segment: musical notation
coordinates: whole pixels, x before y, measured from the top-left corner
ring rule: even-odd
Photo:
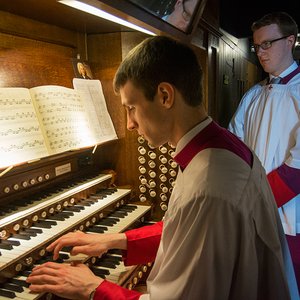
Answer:
[[[43,141],[39,140],[34,140],[32,141],[27,141],[22,143],[10,144],[8,147],[0,146],[0,152],[10,152],[16,150],[20,150],[28,148],[35,148],[37,146],[41,146],[45,143]]]
[[[9,129],[5,131],[0,131],[0,137],[3,137],[8,136],[21,134],[28,133],[34,133],[39,132],[40,129],[39,126],[30,126],[28,127],[20,127],[12,129]]]
[[[76,90],[60,86],[40,86],[29,89],[23,88],[0,88],[0,136],[1,140],[0,155],[0,168],[8,166],[12,164],[40,158],[46,156],[84,147],[92,146],[99,143],[117,138],[111,119],[108,113],[100,82],[96,80],[90,80],[89,85],[85,85],[87,81],[83,83],[79,79],[79,86]]]
[[[35,113],[33,112],[17,112],[13,114],[1,115],[0,117],[0,121],[4,121],[20,119],[30,119],[35,117]]]
[[[31,92],[36,104],[36,107],[43,123],[44,132],[48,141],[49,151],[53,153],[70,150],[71,149],[94,145],[96,142],[91,130],[88,120],[88,114],[81,99],[79,94],[75,90],[67,88],[55,86],[43,86],[31,89]]]

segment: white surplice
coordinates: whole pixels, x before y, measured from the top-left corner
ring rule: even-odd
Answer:
[[[216,148],[209,148],[199,152],[187,166],[183,172],[179,170],[175,186],[170,199],[168,209],[164,218],[164,226],[161,241],[153,268],[147,280],[148,294],[141,295],[140,300],[151,299],[170,300],[174,299],[191,300],[242,300],[254,300],[258,299],[271,300],[290,300],[285,274],[288,273],[290,292],[294,295],[292,299],[299,299],[290,256],[275,203],[262,166],[255,155],[252,170],[245,161],[230,151]],[[181,140],[175,152],[177,153],[184,147]]]
[[[284,163],[289,166],[295,168],[300,169],[300,75],[299,73],[286,84],[280,84],[266,85],[264,81],[252,87],[244,96],[234,116],[229,125],[229,129],[246,143],[257,155],[265,169],[267,174],[280,166]],[[279,209],[281,219],[286,234],[295,235],[300,232],[300,194]],[[280,75],[281,78],[285,76],[298,67],[295,62],[291,66]]]

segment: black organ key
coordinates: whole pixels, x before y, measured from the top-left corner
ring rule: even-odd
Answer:
[[[99,200],[99,201],[105,198],[106,196],[105,195],[97,194],[92,194],[89,196],[91,200],[92,199],[93,199],[97,201]]]
[[[73,247],[71,246],[66,246],[62,248],[61,251],[64,252],[70,253]]]
[[[90,228],[95,228],[93,227],[98,228],[101,230],[106,231],[108,230],[108,227],[99,225],[97,224],[94,225]]]
[[[38,228],[27,228],[23,231],[28,232],[33,232],[38,234],[43,233],[42,229]]]
[[[34,227],[43,228],[48,228],[48,229],[52,227],[53,225],[57,225],[57,222],[49,220],[39,220],[38,222],[34,224]]]
[[[109,270],[105,269],[102,269],[96,266],[92,266],[91,269],[93,273],[97,276],[104,278],[105,278],[105,276],[110,274]]]
[[[58,214],[54,214],[56,215],[49,216],[48,219],[50,220],[61,221],[65,221],[66,217]]]
[[[31,285],[28,283],[24,280],[19,279],[15,278],[13,278],[9,281],[12,283],[20,286],[22,286],[27,288]]]
[[[33,237],[37,236],[37,233],[35,232],[27,231],[23,230],[18,233],[25,236]]]
[[[83,201],[85,202],[80,202],[80,204],[82,204],[86,206],[91,206],[95,203],[94,202],[88,201]]]
[[[57,222],[55,221],[49,220],[45,219],[47,220],[39,220],[38,223],[45,223],[46,225],[46,223],[55,226],[53,225],[57,225]]]
[[[109,252],[111,254],[116,254],[122,256],[123,252],[121,249],[110,249]]]
[[[115,224],[117,224],[119,221],[119,219],[113,218],[107,218],[100,220],[97,224],[101,225],[112,226]]]
[[[111,261],[117,264],[121,264],[120,263],[122,260],[122,256],[113,256],[108,254],[107,256],[107,260],[110,261]]]
[[[118,209],[122,211],[131,212],[133,211],[138,207],[134,205],[127,206],[129,205],[124,205]]]
[[[79,212],[85,208],[83,206],[82,208],[77,206],[76,207],[74,206],[69,206],[71,207],[66,207],[64,210],[64,211],[69,212]]]
[[[109,217],[112,217],[123,218],[128,215],[128,213],[124,211],[117,211],[115,212],[110,214]]]
[[[20,242],[15,240],[1,240],[2,245],[3,244],[7,244],[13,246],[19,246],[20,244]]]
[[[121,220],[119,218],[111,216],[112,215],[108,215],[107,218],[109,220],[112,222],[115,222],[115,224],[119,222]]]
[[[0,249],[11,250],[13,249],[13,246],[11,244],[7,244],[0,242]]]
[[[105,263],[109,263],[110,265],[110,263],[115,266],[119,265],[120,264],[120,260],[119,260],[112,258],[107,258],[106,260],[105,258]]]
[[[63,211],[58,214],[66,217],[64,218],[69,218],[69,217],[74,215],[74,213],[73,212]]]
[[[5,283],[0,286],[4,289],[5,289],[9,290],[13,292],[18,292],[20,293],[24,291],[23,287],[12,283]]]
[[[16,295],[14,292],[0,288],[0,296],[1,296],[8,298],[13,299],[17,296]]]
[[[108,229],[106,228],[101,226],[97,227],[98,226],[91,226],[93,227],[89,227],[87,230],[88,232],[103,233]]]
[[[30,236],[29,235],[25,235],[18,233],[17,234],[13,234],[12,237],[13,238],[23,240],[30,240]]]
[[[59,253],[59,258],[58,259],[62,260],[62,261],[66,259],[69,259],[70,256],[68,254],[64,253]]]

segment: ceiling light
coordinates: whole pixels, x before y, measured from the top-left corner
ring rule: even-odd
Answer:
[[[102,18],[119,24],[130,28],[135,30],[140,31],[149,35],[154,35],[156,34],[152,32],[134,24],[108,13],[100,9],[85,3],[75,0],[59,0],[58,2],[74,8]]]

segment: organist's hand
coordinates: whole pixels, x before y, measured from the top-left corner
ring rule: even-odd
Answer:
[[[85,254],[89,256],[100,256],[105,253],[110,249],[127,249],[127,239],[125,233],[101,234],[87,234],[79,231],[68,233],[59,238],[47,247],[47,251],[53,252],[53,259],[58,259],[59,255],[59,251],[64,247],[69,246],[73,246],[72,250],[70,254],[75,255],[80,253]]]
[[[35,267],[26,281],[31,284],[28,288],[36,293],[49,292],[57,295],[60,297],[70,299],[81,299],[79,300],[89,299],[90,293],[102,283],[104,280],[94,275],[90,269],[85,264],[78,264],[74,266],[67,264],[61,264],[50,262],[45,263],[45,264]]]

